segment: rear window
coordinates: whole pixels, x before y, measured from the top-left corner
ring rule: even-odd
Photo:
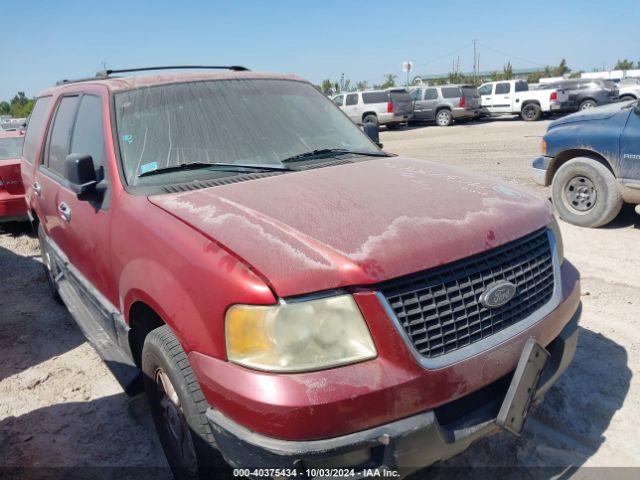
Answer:
[[[362,93],[363,103],[367,104],[378,103],[387,103],[389,99],[389,94],[385,90],[380,92],[366,92]]]
[[[14,137],[10,138],[0,138],[0,160],[4,160],[9,159],[16,158],[20,157],[22,153],[23,141],[23,137]]]
[[[464,96],[468,98],[470,97],[474,97],[478,96],[478,93],[476,88],[472,87],[461,87],[462,92]]]
[[[457,98],[461,96],[460,88],[458,87],[444,87],[440,90],[442,91],[442,96],[445,98]]]
[[[32,163],[34,162],[35,158],[37,143],[39,139],[45,122],[47,113],[51,102],[51,97],[42,97],[37,100],[31,115],[29,119],[24,141],[23,155],[26,160]]]

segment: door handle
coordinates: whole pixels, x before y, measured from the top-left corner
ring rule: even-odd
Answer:
[[[32,187],[35,193],[38,197],[41,197],[42,193],[42,189],[40,184],[36,181],[32,184]]]
[[[71,210],[69,206],[64,202],[61,202],[58,207],[58,212],[62,218],[68,222],[70,221],[71,217]]]

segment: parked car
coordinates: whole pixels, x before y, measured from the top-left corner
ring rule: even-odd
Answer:
[[[416,88],[411,91],[411,97],[413,101],[413,115],[412,120],[421,122],[434,121],[440,126],[448,126],[455,120],[468,120],[479,116],[480,98],[475,87],[468,85],[443,85],[445,86],[421,87]]]
[[[24,137],[23,132],[18,130],[8,131],[4,131],[0,129],[0,222],[15,221],[23,221],[27,219],[27,208],[24,196],[24,190],[21,178],[20,167],[20,160],[22,152]]]
[[[384,90],[376,90],[356,92],[342,93],[333,97],[333,101],[348,115],[351,120],[358,124],[365,123],[371,123],[375,125],[384,125],[391,129],[407,123],[411,118],[413,107],[409,92],[403,88],[391,88]]]
[[[525,80],[509,80],[505,81],[490,82],[483,84],[477,89],[481,99],[481,111],[485,115],[519,114],[524,121],[538,121],[544,114],[561,111],[568,100],[568,93],[560,89],[550,88],[531,90]]]
[[[587,227],[597,227],[607,224],[617,216],[624,202],[640,205],[640,105],[636,103],[618,103],[570,115],[551,123],[542,141],[542,155],[533,161],[533,171],[536,182],[545,186],[551,185],[554,205],[561,217],[570,223]]]
[[[564,90],[569,94],[568,102],[561,108],[565,111],[575,111],[588,109],[619,101],[618,88],[614,82],[597,79],[568,79],[544,85],[544,87],[553,89]]]
[[[54,296],[59,296],[128,394],[137,393],[143,379],[156,428],[169,463],[178,478],[195,478],[208,468],[218,468],[216,449],[232,467],[284,468],[275,476],[323,476],[315,467],[400,469],[403,474],[463,451],[474,441],[501,429],[521,433],[531,402],[539,401],[570,363],[575,351],[580,310],[579,273],[564,257],[561,235],[548,203],[518,187],[449,166],[385,153],[311,84],[295,76],[254,73],[235,67],[230,72],[121,77],[68,82],[40,93],[28,127],[22,167],[31,219],[39,238],[48,281]]]
[[[620,101],[628,101],[640,99],[640,79],[634,78],[629,78],[621,80],[618,84],[619,96]]]

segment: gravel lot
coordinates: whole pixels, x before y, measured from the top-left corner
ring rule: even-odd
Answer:
[[[157,467],[135,471],[135,478],[147,473],[154,478],[170,478],[143,397],[128,399],[79,331],[65,309],[49,298],[36,242],[26,227],[13,224],[0,227],[0,267],[3,276],[0,292],[0,467],[88,467],[87,478],[94,478],[98,472],[114,472],[94,467]],[[534,475],[547,477],[576,474],[580,477],[612,477],[610,470],[580,468],[584,466],[617,466],[640,467],[640,446],[637,441],[640,428],[640,385],[635,375],[640,366],[640,218],[628,207],[614,224],[594,231],[562,224],[566,255],[582,272],[584,309],[576,360],[529,421],[520,439],[503,433],[476,443],[465,453],[441,465],[416,474],[413,478],[437,478],[452,470],[441,468],[473,466],[500,467],[543,467]],[[533,185],[528,169],[548,122],[526,123],[511,119],[443,127],[429,126],[381,133],[381,140],[388,151],[462,166],[534,188],[539,194],[548,196],[547,189]],[[21,473],[24,478],[59,477],[64,470],[33,470]],[[639,470],[617,469],[614,476],[632,478]],[[0,469],[0,475],[18,473]]]

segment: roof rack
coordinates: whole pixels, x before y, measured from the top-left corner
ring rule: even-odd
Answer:
[[[187,69],[212,69],[221,70],[244,71],[249,71],[249,69],[243,66],[236,65],[226,66],[185,65],[182,65],[180,66],[162,66],[144,67],[124,69],[108,69],[97,72],[94,77],[90,77],[75,79],[65,79],[55,82],[57,86],[72,83],[92,81],[109,78],[112,73],[126,73],[148,71],[166,70]]]

